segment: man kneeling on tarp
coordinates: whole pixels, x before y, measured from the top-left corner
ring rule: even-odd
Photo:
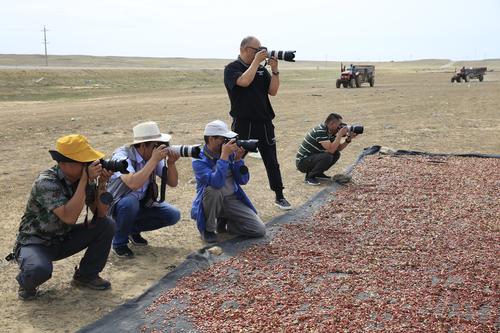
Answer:
[[[24,215],[23,214],[14,251],[7,259],[16,259],[20,267],[20,271],[16,278],[19,284],[18,297],[23,300],[35,299],[38,287],[52,276],[53,262],[73,255],[87,248],[73,277],[73,284],[97,290],[109,289],[111,285],[109,281],[101,278],[99,274],[105,266],[109,253],[114,232],[114,221],[106,217],[108,206],[99,199],[106,190],[106,184],[112,173],[101,166],[100,159],[105,155],[94,150],[83,135],[69,135],[57,139],[56,149],[49,151],[57,165],[41,173],[33,184]],[[75,224],[87,203],[95,215],[90,222]]]
[[[217,120],[207,124],[204,133],[205,144],[200,155],[200,159],[193,160],[192,165],[197,183],[197,194],[192,206],[191,215],[196,221],[203,240],[208,243],[217,243],[217,236],[215,232],[219,233],[228,232],[232,234],[254,237],[260,237],[265,235],[265,226],[258,216],[254,207],[241,187],[249,181],[249,172],[244,163],[245,150],[237,145],[236,140],[237,133],[230,131],[224,122]]]

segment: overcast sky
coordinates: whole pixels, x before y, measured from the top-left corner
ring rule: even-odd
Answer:
[[[233,58],[238,54],[239,44],[243,36],[254,35],[267,47],[278,50],[297,50],[296,60],[411,60],[427,58],[469,59],[500,58],[500,0],[352,0],[348,1],[326,0],[267,0],[246,0],[162,0],[1,0],[0,13],[0,54],[43,54],[43,26],[47,25],[48,48],[49,54],[70,54],[204,58]]]

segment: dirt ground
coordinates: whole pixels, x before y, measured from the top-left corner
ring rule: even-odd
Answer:
[[[344,151],[340,160],[330,171],[331,175],[341,172],[354,161],[362,148],[376,144],[397,149],[410,149],[434,152],[467,152],[500,153],[500,73],[500,61],[487,64],[490,70],[483,83],[476,81],[459,84],[450,84],[452,64],[430,62],[414,63],[411,68],[406,64],[390,63],[378,65],[375,88],[335,89],[335,79],[339,72],[332,69],[326,74],[317,66],[282,66],[282,83],[278,96],[271,99],[277,115],[275,121],[279,159],[285,186],[285,196],[296,208],[324,187],[308,186],[303,183],[304,177],[296,170],[294,161],[297,147],[307,130],[321,122],[329,112],[339,112],[347,123],[363,123],[366,131]],[[38,173],[53,164],[47,151],[52,148],[57,138],[65,134],[78,133],[86,135],[93,146],[109,154],[117,147],[131,141],[133,125],[143,121],[153,120],[158,122],[162,131],[172,133],[172,144],[201,144],[204,125],[211,120],[220,119],[229,122],[229,103],[222,81],[222,71],[216,71],[212,80],[203,85],[184,84],[162,88],[160,83],[153,89],[132,89],[107,95],[33,100],[10,98],[0,99],[0,154],[2,162],[0,173],[0,254],[4,257],[12,247],[31,185]],[[122,260],[111,255],[102,276],[112,281],[112,289],[103,293],[73,288],[69,282],[81,256],[75,256],[55,263],[53,277],[41,287],[41,296],[33,302],[22,302],[17,299],[16,264],[0,260],[0,291],[2,304],[0,308],[0,325],[2,332],[71,332],[101,317],[117,306],[139,295],[183,260],[188,254],[202,246],[195,224],[188,215],[195,190],[189,158],[178,161],[179,187],[167,190],[167,200],[181,209],[183,219],[175,226],[143,234],[151,244],[145,248],[134,248],[136,259]],[[283,213],[273,203],[273,194],[270,190],[262,160],[247,157],[252,179],[245,189],[265,222]],[[21,75],[19,69],[0,69],[0,96],[9,84],[7,77]],[[128,69],[115,69],[126,76]],[[154,76],[157,70],[149,69],[148,75]]]

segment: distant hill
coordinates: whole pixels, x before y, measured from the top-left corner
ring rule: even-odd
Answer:
[[[101,68],[147,68],[170,69],[181,69],[185,70],[194,69],[222,69],[231,59],[164,58],[146,57],[97,56],[79,55],[50,55],[48,58],[49,68],[60,67]],[[486,66],[492,69],[500,70],[500,59],[493,59],[470,61],[454,61],[447,59],[418,59],[420,60],[402,61],[388,61],[384,62],[340,60],[336,61],[302,61],[298,60],[297,63],[280,62],[280,68],[292,68],[296,69],[303,68],[325,68],[325,65],[329,68],[339,69],[341,61],[345,64],[355,63],[372,64],[385,68],[395,67],[398,68],[449,68],[465,66]],[[0,67],[45,67],[45,56],[36,54],[0,54]]]

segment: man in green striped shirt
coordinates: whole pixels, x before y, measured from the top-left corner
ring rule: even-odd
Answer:
[[[334,165],[340,157],[340,153],[351,141],[356,135],[355,133],[349,133],[348,128],[342,122],[342,117],[338,114],[332,113],[326,118],[325,122],[315,127],[308,132],[298,150],[296,157],[296,164],[297,168],[300,172],[305,173],[305,182],[310,185],[319,185],[319,179],[325,179],[329,180],[332,178],[325,175],[324,172]],[[343,136],[345,139],[341,143]]]

